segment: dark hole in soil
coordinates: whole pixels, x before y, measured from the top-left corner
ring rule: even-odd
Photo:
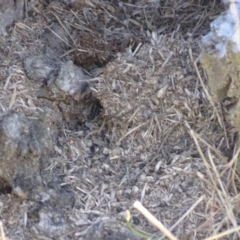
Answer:
[[[12,192],[12,187],[6,182],[2,179],[0,179],[0,194],[8,194]]]
[[[132,221],[133,219],[133,223],[136,225],[139,225],[140,223],[140,221],[138,217],[134,216],[133,215]]]

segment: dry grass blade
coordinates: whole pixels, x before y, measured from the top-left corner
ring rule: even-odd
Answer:
[[[163,224],[159,221],[144,207],[142,205],[139,201],[136,201],[133,206],[142,214],[156,227],[171,240],[177,240],[177,239]]]
[[[136,131],[142,127],[148,124],[148,121],[147,123],[143,123],[136,127],[130,130],[123,136],[119,139],[118,144],[120,144],[122,140],[126,138],[128,136]]]
[[[169,230],[171,231],[181,222],[192,212],[194,208],[204,200],[204,196],[201,196],[189,209],[186,213],[182,216],[181,217]]]
[[[17,88],[16,84],[14,84],[13,88],[13,92],[10,103],[9,104],[9,108],[10,110],[13,106],[16,100],[17,92],[16,88]]]
[[[213,236],[205,239],[203,240],[214,240],[219,239],[225,236],[233,233],[236,232],[240,231],[240,227],[235,227],[237,228],[230,229],[224,232]]]
[[[72,46],[66,41],[62,38],[55,32],[49,27],[46,25],[44,26],[47,28],[57,37],[63,42],[70,47]]]
[[[0,222],[0,238],[1,236],[0,240],[11,240],[7,238],[6,237],[4,231],[2,222]]]
[[[229,193],[227,192],[225,187],[221,179],[218,171],[212,157],[209,147],[207,148],[207,152],[210,163],[209,163],[204,154],[201,148],[198,140],[199,136],[196,135],[192,129],[191,128],[190,133],[190,134],[194,141],[198,151],[207,169],[208,174],[211,180],[212,186],[214,190],[218,195],[219,198],[221,202],[220,207],[226,208],[225,209],[225,211],[223,210],[228,218],[227,220],[225,221],[230,220],[232,224],[236,229],[237,227],[237,221],[235,216],[234,215],[233,210],[233,206],[232,206],[230,201],[228,200],[231,198]],[[239,238],[240,236],[238,232]]]
[[[62,22],[58,16],[53,12],[51,12],[55,17],[64,30],[68,35],[72,41],[75,46],[76,46],[76,42],[75,41],[71,35]]]

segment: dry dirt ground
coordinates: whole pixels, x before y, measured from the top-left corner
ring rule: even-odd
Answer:
[[[132,206],[137,199],[178,239],[203,239],[236,228],[239,223],[239,176],[234,172],[237,136],[236,131],[229,123],[225,113],[231,103],[227,98],[222,104],[213,104],[207,84],[207,79],[198,61],[201,51],[201,36],[208,32],[210,23],[224,8],[218,1],[108,1],[104,0],[88,1],[31,1],[25,14],[25,18],[8,29],[6,34],[0,38],[0,102],[1,112],[21,112],[30,119],[36,118],[36,114],[46,106],[54,112],[58,134],[53,145],[53,151],[44,163],[41,171],[46,189],[56,191],[53,200],[43,202],[20,198],[7,189],[0,195],[0,216],[6,237],[13,240],[28,239],[104,239],[115,240],[138,239],[167,239],[154,227]],[[90,85],[93,102],[84,102],[85,106],[80,108],[75,104],[44,97],[39,92],[45,83],[37,80],[27,74],[24,62],[25,57],[42,54],[60,59],[64,63],[70,60],[82,68]],[[140,236],[126,226],[126,210],[130,211],[132,218],[131,224],[135,230],[147,232]],[[240,239],[239,231],[234,230],[220,239]]]

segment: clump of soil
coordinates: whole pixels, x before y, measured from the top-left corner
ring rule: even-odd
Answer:
[[[74,58],[74,62],[78,65],[83,67],[88,70],[90,70],[97,67],[102,67],[106,65],[115,55],[118,51],[119,50],[116,45],[115,47],[114,45],[114,41],[109,42],[109,41],[103,39],[103,35],[102,37],[99,33],[99,36],[93,33],[85,32],[81,32],[80,35],[77,45],[77,49],[75,52]]]

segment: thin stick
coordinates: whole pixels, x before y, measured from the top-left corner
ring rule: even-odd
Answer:
[[[136,201],[133,206],[135,208],[143,215],[156,227],[163,233],[171,240],[177,240],[177,239],[169,230],[165,228],[165,226],[152,215],[139,201]]]
[[[0,222],[0,230],[1,236],[0,234],[1,239],[0,240],[7,240],[5,236],[5,235],[2,222]]]

